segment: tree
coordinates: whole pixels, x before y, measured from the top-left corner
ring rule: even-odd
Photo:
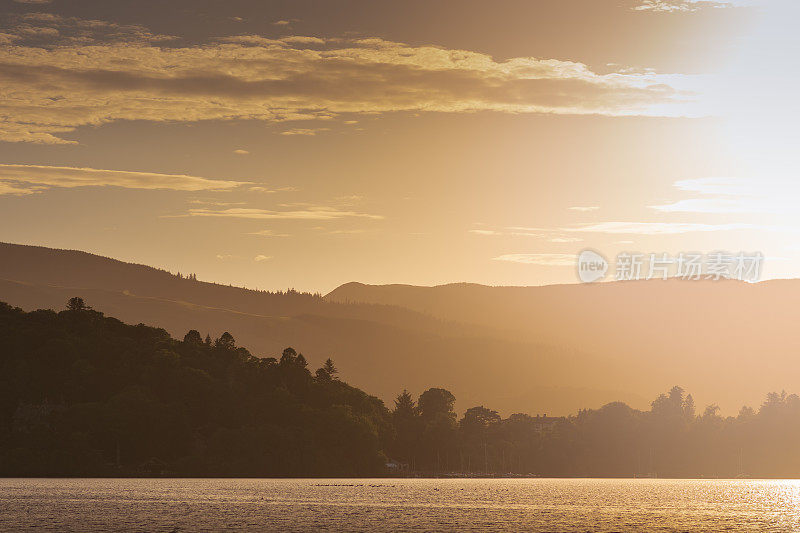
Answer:
[[[755,416],[755,412],[753,408],[748,406],[743,406],[740,410],[737,417],[740,420],[746,420],[750,419]]]
[[[292,347],[288,347],[283,350],[281,357],[279,362],[280,366],[284,366],[293,365],[295,362],[297,357],[297,353]]]
[[[394,438],[392,444],[392,453],[395,458],[405,461],[413,465],[416,453],[421,434],[421,426],[416,405],[410,393],[404,389],[402,393],[396,397],[394,410],[392,412],[392,421],[394,426],[395,432]]]
[[[324,371],[333,379],[336,374],[338,374],[338,370],[335,366],[331,358],[327,358],[323,366]]]
[[[334,379],[334,375],[338,373],[338,371],[334,365],[333,361],[329,357],[323,365],[324,366],[316,371],[316,376],[318,380],[325,381],[330,381]]]
[[[397,419],[407,420],[415,418],[416,413],[416,406],[412,396],[405,388],[402,393],[395,398],[395,407],[393,411],[393,416]]]
[[[671,388],[668,394],[660,394],[651,404],[651,412],[659,416],[663,416],[671,418],[678,418],[684,416],[684,391],[680,386],[675,386]]]
[[[68,300],[67,306],[68,311],[84,311],[92,309],[84,303],[86,302],[80,297],[73,297]]]
[[[183,340],[184,343],[195,346],[200,346],[203,342],[201,335],[198,331],[193,329],[186,333]]]
[[[676,406],[680,406],[683,404],[684,390],[681,386],[675,386],[670,389],[668,396],[671,403]]]
[[[235,350],[235,339],[230,333],[226,331],[215,341],[215,348],[226,350]]]
[[[468,431],[482,431],[500,422],[501,418],[497,411],[492,410],[482,406],[477,407],[473,407],[467,410],[460,422],[461,427]]]
[[[706,419],[714,419],[719,417],[720,407],[715,404],[711,404],[706,407],[701,418]]]
[[[688,394],[683,402],[683,414],[686,419],[690,421],[695,418],[695,404],[692,395]]]
[[[424,455],[423,459],[429,469],[436,471],[448,468],[447,459],[451,453],[455,457],[456,431],[456,414],[454,410],[455,396],[444,388],[432,388],[425,391],[418,399],[418,408],[423,427],[421,439]]]
[[[455,421],[456,417],[454,410],[455,396],[447,390],[442,388],[430,388],[420,395],[418,402],[418,408],[423,419],[433,419],[440,415],[443,415]]]

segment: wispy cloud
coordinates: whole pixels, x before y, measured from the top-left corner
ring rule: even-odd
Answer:
[[[470,229],[469,232],[478,235],[493,236],[502,235],[505,233],[494,230],[480,229]]]
[[[332,220],[346,218],[384,219],[384,216],[339,209],[328,206],[311,206],[307,208],[283,211],[249,208],[233,208],[221,210],[214,210],[202,208],[190,209],[188,214],[182,216],[199,217],[218,217],[222,218],[261,219],[312,220]]]
[[[302,136],[314,136],[321,132],[329,131],[329,128],[295,128],[287,130],[281,132],[280,135],[291,136],[297,135]]]
[[[529,237],[533,238],[542,239],[555,243],[569,243],[582,241],[583,239],[573,236],[563,235],[560,230],[554,228],[552,229],[546,228],[513,226],[504,228],[492,229],[478,228],[468,230],[475,235],[492,236]]]
[[[279,192],[294,192],[299,190],[298,188],[291,186],[273,187],[269,187],[261,185],[254,185],[256,186],[251,186],[247,189],[252,192],[258,192],[262,193],[271,194]]]
[[[569,210],[581,212],[590,212],[595,211],[600,209],[600,207],[598,206],[571,206],[573,207],[569,207]]]
[[[229,202],[225,201],[211,200],[199,199],[195,198],[188,201],[189,204],[202,205],[220,207],[225,207],[237,205],[243,205],[245,202]]]
[[[715,8],[730,7],[736,5],[746,4],[747,0],[640,0],[639,4],[634,6],[633,9],[639,11],[649,11],[670,13],[673,12],[691,12],[706,8]]]
[[[794,213],[797,209],[796,199],[800,193],[800,187],[795,180],[762,178],[758,180],[738,178],[723,178],[716,177],[676,181],[674,185],[678,190],[703,196],[702,198],[683,199],[671,203],[649,206],[658,211],[672,213],[680,212],[687,213],[727,214]]]
[[[81,126],[94,126],[120,120],[175,121],[189,122],[238,118],[271,122],[332,118],[344,113],[433,112],[471,112],[484,110],[517,113],[632,115],[685,115],[690,77],[623,71],[599,74],[580,62],[522,57],[499,60],[480,52],[435,46],[416,46],[374,38],[321,38],[314,36],[294,36],[272,39],[255,35],[227,37],[214,42],[188,46],[161,46],[159,41],[169,37],[151,34],[144,28],[44,15],[23,20],[27,27],[5,36],[16,45],[0,48],[0,86],[4,119],[0,124],[0,140],[15,142],[68,143],[63,135]],[[286,129],[285,134],[308,135],[321,131],[315,128]]]
[[[254,261],[257,262],[261,262],[266,261],[272,259],[272,256],[270,256],[259,254],[254,257]]]
[[[249,151],[242,149],[235,149],[237,150],[233,150],[233,153],[237,155],[249,155],[250,153]]]
[[[87,168],[31,165],[0,164],[0,194],[28,194],[55,187],[67,188],[86,187],[118,187],[132,189],[192,191],[208,191],[233,189],[247,182],[216,180],[187,175],[97,169]]]
[[[642,235],[665,235],[704,232],[767,229],[767,226],[757,224],[743,223],[710,224],[700,223],[668,222],[634,222],[610,221],[597,223],[579,224],[568,226],[547,228],[543,227],[529,227],[515,226],[496,229],[473,229],[469,230],[472,234],[491,236],[524,236],[536,238],[556,243],[563,243],[580,242],[584,240],[579,234],[619,234]],[[774,227],[770,229],[780,229]]]
[[[505,254],[492,259],[498,261],[537,265],[546,266],[574,266],[576,263],[576,256],[572,254],[542,253],[532,253],[528,254]]]
[[[271,229],[264,229],[253,232],[246,233],[247,235],[251,235],[267,237],[289,237],[290,235],[285,233],[281,233]]]
[[[637,222],[605,222],[601,223],[567,228],[562,228],[561,231],[593,233],[618,234],[657,235],[682,234],[687,233],[759,229],[763,226],[741,223],[717,224],[687,223]]]
[[[5,195],[21,196],[26,195],[33,194],[44,188],[40,187],[22,187],[9,183],[0,181],[0,196]]]

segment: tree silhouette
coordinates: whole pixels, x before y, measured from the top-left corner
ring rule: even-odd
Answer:
[[[217,339],[216,339],[214,344],[215,348],[228,351],[231,351],[235,349],[235,339],[230,333],[226,331]]]
[[[84,299],[80,297],[73,297],[68,300],[67,307],[69,311],[84,311],[92,309],[86,305]]]
[[[200,333],[196,330],[189,330],[184,337],[183,342],[195,346],[199,346],[203,344],[203,340]]]
[[[338,372],[332,360],[333,359],[328,358],[325,362],[321,368],[316,371],[316,375],[317,379],[331,381]]]
[[[328,358],[324,363],[323,368],[326,373],[333,379],[338,372],[338,370],[335,366],[331,358]]]
[[[454,409],[455,399],[454,395],[446,389],[440,388],[430,388],[421,394],[418,400],[418,408],[423,419],[433,419],[439,416],[444,416],[454,421],[456,417]]]

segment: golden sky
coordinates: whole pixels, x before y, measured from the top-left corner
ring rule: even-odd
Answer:
[[[198,275],[200,279],[270,289],[290,287],[325,292],[344,282],[436,284],[457,281],[520,285],[575,282],[574,256],[589,247],[612,257],[619,252],[762,251],[766,277],[796,276],[800,265],[796,132],[796,5],[788,0],[547,0],[434,2],[195,0],[158,1],[4,0],[0,16],[0,240],[82,250]]]

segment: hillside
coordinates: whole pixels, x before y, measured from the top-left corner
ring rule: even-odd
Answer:
[[[520,341],[495,330],[432,317],[396,306],[336,303],[312,295],[293,293],[268,293],[180,278],[164,271],[79,252],[0,243],[0,299],[29,311],[40,308],[62,309],[68,297],[81,296],[94,308],[128,322],[162,327],[178,338],[191,328],[216,336],[228,330],[257,356],[273,355],[287,346],[300,346],[312,366],[331,356],[352,384],[370,391],[388,402],[405,388],[417,394],[433,385],[445,386],[459,398],[459,410],[472,405],[489,404],[504,413],[514,410],[561,414],[619,399],[644,407],[652,387],[627,387],[625,369],[614,361],[604,361],[530,340]],[[652,391],[665,388],[659,383]]]
[[[384,472],[384,450],[390,436],[388,412],[380,400],[335,379],[334,372],[320,371],[313,377],[302,357],[290,348],[274,359],[255,359],[228,334],[206,343],[196,331],[178,342],[161,329],[125,324],[96,311],[78,308],[58,313],[48,310],[26,313],[0,302],[0,337],[5,341],[0,363],[0,476],[133,476],[140,475],[269,476],[372,475]]]
[[[660,281],[650,281],[533,287],[492,287],[470,284],[454,284],[432,287],[398,285],[372,286],[356,283],[345,284],[325,296],[328,301],[394,305],[440,317],[504,331],[509,338],[538,342],[590,354],[600,361],[617,361],[624,370],[630,387],[636,391],[643,384],[679,382],[691,389],[700,402],[718,402],[727,413],[734,413],[741,398],[755,406],[766,391],[776,387],[792,389],[800,369],[800,331],[797,327],[796,305],[800,298],[800,282],[793,280],[777,280],[751,284],[735,281]]]

